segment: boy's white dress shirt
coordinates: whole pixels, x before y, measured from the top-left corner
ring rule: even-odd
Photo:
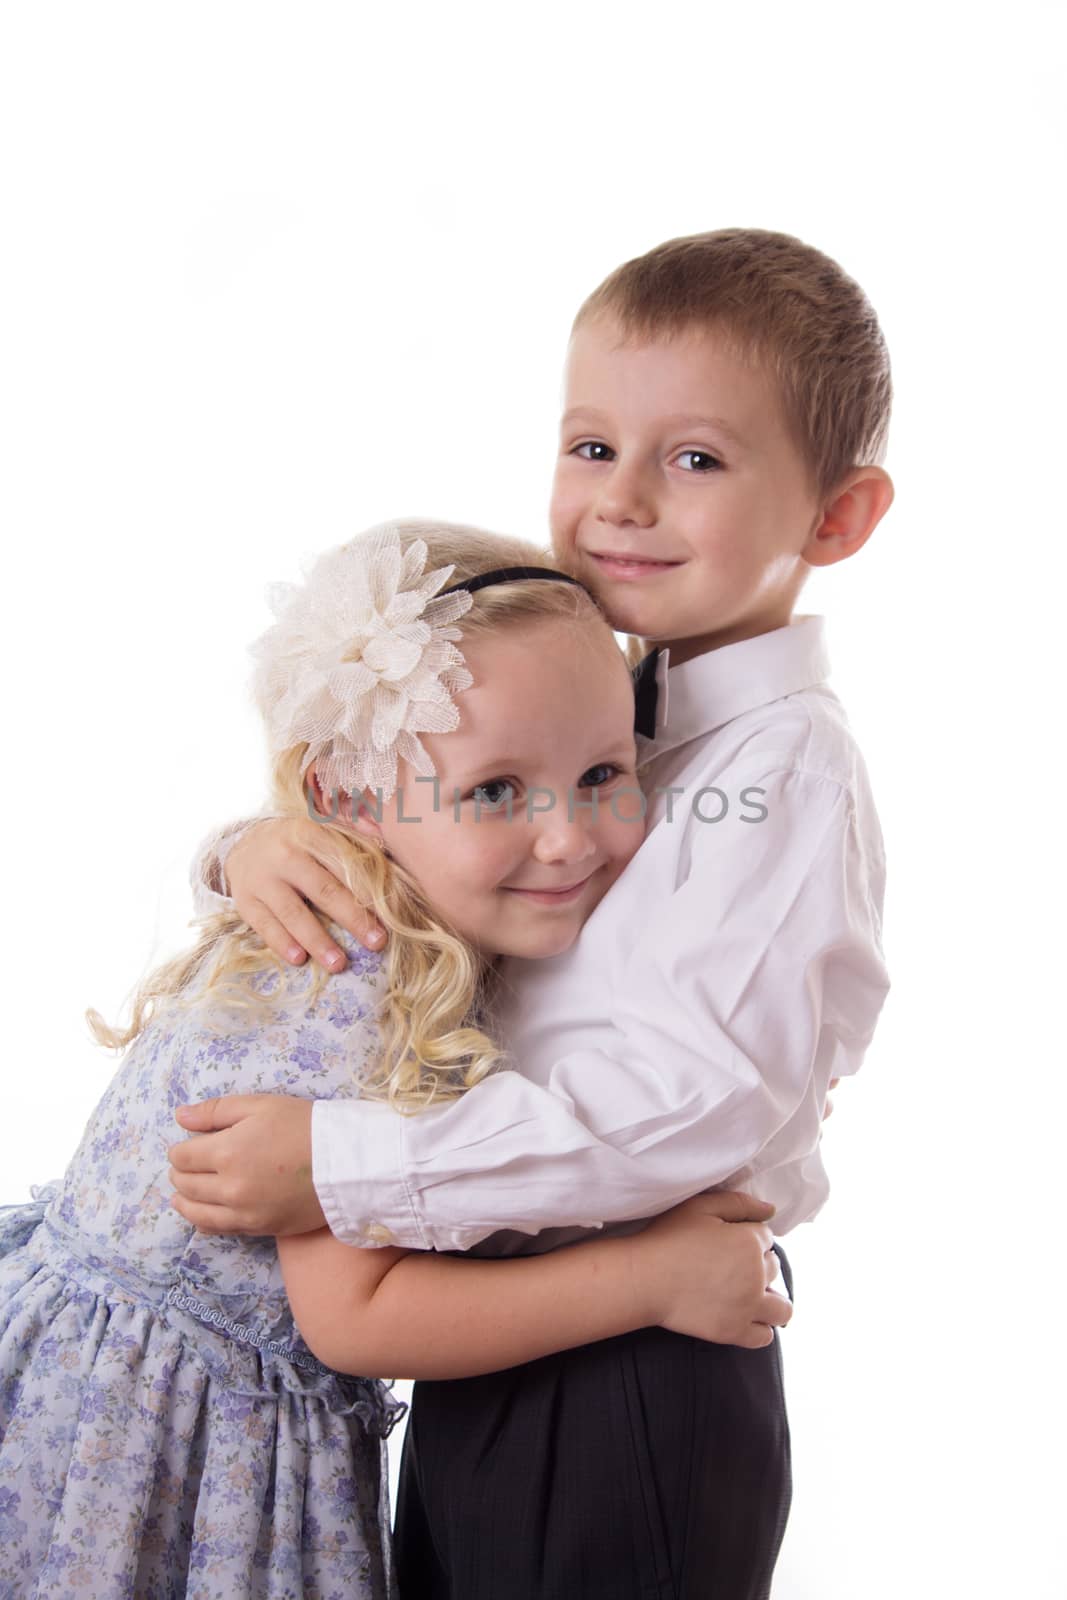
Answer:
[[[317,1102],[313,1114],[313,1179],[331,1229],[343,1240],[494,1254],[544,1250],[606,1222],[605,1232],[626,1232],[684,1198],[714,1186],[744,1189],[774,1203],[777,1235],[816,1215],[829,1191],[818,1147],[828,1081],[858,1069],[889,987],[880,944],[885,855],[865,768],[828,677],[822,618],[800,617],[786,627],[662,671],[655,739],[638,741],[649,819],[646,840],[565,955],[543,962],[507,960],[497,1030],[515,1062],[456,1101],[406,1118],[377,1102],[351,1100]],[[220,902],[204,885],[200,860],[194,872],[200,910]]]

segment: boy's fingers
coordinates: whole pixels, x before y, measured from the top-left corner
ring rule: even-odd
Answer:
[[[175,1116],[182,1126],[192,1131],[208,1133],[226,1129],[257,1111],[270,1108],[276,1101],[276,1097],[264,1094],[226,1095],[180,1106],[176,1109]]]
[[[235,1213],[230,1208],[185,1200],[180,1196],[173,1196],[170,1202],[170,1206],[200,1231],[209,1234],[224,1234],[242,1232]]]
[[[181,1126],[190,1131],[209,1133],[229,1125],[225,1120],[217,1120],[221,1117],[224,1118],[228,1097],[216,1097],[205,1101],[181,1105],[175,1109],[175,1118]],[[194,1147],[191,1142],[186,1144],[186,1148],[190,1150]]]
[[[387,932],[370,912],[357,906],[350,918],[342,923],[365,948],[373,952],[381,950],[387,942]]]
[[[367,948],[380,948],[384,941],[384,931],[373,915],[359,904],[348,889],[331,870],[311,854],[306,854],[298,861],[292,880],[294,885],[307,900],[322,911],[333,921],[347,930]]]
[[[169,1148],[168,1155],[172,1167],[183,1173],[213,1173],[219,1171],[218,1164],[217,1143],[213,1136],[208,1135],[202,1138],[182,1141]]]
[[[268,948],[280,959],[294,965],[302,965],[307,958],[308,953],[286,926],[263,901],[257,899],[248,907],[238,907],[248,924],[260,937]],[[308,910],[302,902],[298,902],[304,911]]]
[[[220,1191],[224,1182],[216,1172],[192,1173],[177,1169],[172,1165],[169,1174],[170,1180],[181,1200],[202,1204],[221,1205],[227,1204]]]
[[[321,965],[330,970],[338,970],[346,964],[345,954],[330,937],[319,917],[297,890],[284,883],[273,885],[269,903],[263,902],[266,910],[285,931],[286,941],[282,952],[286,960],[290,959],[290,947],[304,950]]]

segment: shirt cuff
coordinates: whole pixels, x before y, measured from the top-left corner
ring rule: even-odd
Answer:
[[[215,846],[214,857],[217,868],[217,880],[220,897],[231,903],[232,898],[225,870],[227,860],[237,842],[247,834],[250,828],[255,825],[255,821],[250,821],[232,829],[222,835]]]
[[[312,1113],[312,1175],[316,1191],[330,1230],[342,1243],[364,1247],[399,1246],[416,1249],[430,1248],[403,1175],[403,1133],[405,1118],[385,1102],[346,1099],[315,1102]]]
[[[190,880],[195,916],[202,918],[233,910],[233,903],[227,894],[218,891],[227,888],[220,864],[220,854],[224,842],[229,843],[224,833],[213,832],[202,840],[195,853],[190,872]]]
[[[278,813],[265,809],[248,820],[208,834],[201,842],[195,853],[190,873],[195,915],[202,918],[215,914],[235,911],[235,907],[225,874],[225,864],[235,845],[258,821],[272,819]]]

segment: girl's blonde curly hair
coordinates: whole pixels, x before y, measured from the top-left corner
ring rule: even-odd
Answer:
[[[319,818],[317,857],[377,918],[390,936],[382,959],[385,991],[377,1017],[383,1043],[376,1070],[361,1079],[361,1093],[408,1114],[467,1091],[503,1061],[502,1051],[484,1028],[494,968],[429,906],[415,880],[377,845],[335,819]],[[110,1027],[95,1009],[85,1013],[95,1040],[108,1048],[123,1049],[166,1008],[199,1005],[211,996],[238,1011],[264,1014],[292,994],[296,982],[304,999],[314,999],[331,977],[317,965],[311,975],[283,964],[233,910],[200,919],[195,946],[151,972],[134,990],[128,1027]],[[543,620],[611,630],[589,592],[572,584],[520,581],[479,589],[460,625],[463,638],[488,637],[521,623]],[[533,544],[464,525],[410,519],[396,524],[404,547],[419,538],[428,546],[427,569],[454,565],[451,584],[503,566],[546,566],[560,570],[549,553]],[[280,753],[271,764],[272,810],[280,817],[307,818],[308,804],[303,763],[308,746],[303,742]],[[278,975],[272,986],[251,981],[268,972]]]

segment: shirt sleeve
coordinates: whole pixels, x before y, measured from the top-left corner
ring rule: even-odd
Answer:
[[[375,1102],[319,1103],[313,1111],[313,1173],[331,1230],[350,1243],[366,1243],[386,1229],[396,1245],[465,1250],[500,1228],[532,1233],[551,1227],[648,1217],[747,1168],[789,1124],[791,1145],[817,1144],[828,1080],[858,1067],[888,988],[880,941],[880,867],[863,847],[849,790],[830,778],[788,770],[764,778],[766,818],[739,831],[691,822],[683,878],[649,916],[614,982],[612,1028],[601,1048],[571,1048],[561,1028],[555,1062],[537,1084],[515,1071],[499,1072],[445,1107],[404,1117]]]
[[[255,823],[276,814],[266,810],[252,818],[229,824],[208,834],[196,849],[190,868],[190,878],[195,916],[202,917],[235,909],[225,874],[225,863],[234,846]]]

